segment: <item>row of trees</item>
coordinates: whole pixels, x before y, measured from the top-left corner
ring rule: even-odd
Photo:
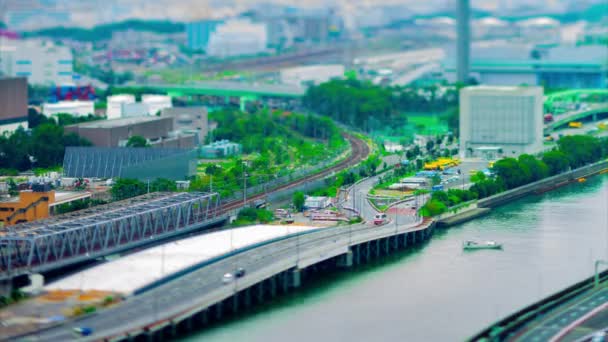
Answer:
[[[577,168],[600,160],[608,155],[608,138],[597,138],[585,135],[577,135],[560,138],[556,149],[541,154],[539,158],[526,154],[521,155],[517,158],[504,158],[496,162],[492,168],[495,174],[494,178],[488,178],[480,172],[470,179],[475,183],[469,190],[455,190],[451,189],[447,192],[439,191],[434,192],[429,202],[422,208],[423,215],[432,216],[443,213],[450,207],[465,201],[484,198],[495,194],[540,180],[547,177],[559,174],[570,169]]]
[[[443,92],[437,86],[431,86],[424,88],[392,87],[384,87],[352,79],[345,80],[333,80],[317,86],[310,87],[303,99],[304,105],[311,110],[343,123],[368,131],[390,124],[394,124],[397,119],[404,121],[408,118],[398,112],[442,112],[457,105],[458,98],[457,87]]]
[[[122,200],[152,192],[156,192],[177,191],[176,182],[167,179],[159,178],[148,183],[135,179],[118,178],[112,186],[111,190],[112,200],[117,201]]]

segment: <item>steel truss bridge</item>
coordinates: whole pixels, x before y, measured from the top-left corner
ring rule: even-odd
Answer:
[[[8,280],[20,275],[48,271],[76,263],[104,256],[129,249],[152,242],[156,240],[184,233],[217,223],[226,219],[226,215],[220,210],[220,199],[218,193],[154,193],[127,200],[83,210],[71,215],[63,215],[50,219],[6,227],[0,230],[0,280]]]

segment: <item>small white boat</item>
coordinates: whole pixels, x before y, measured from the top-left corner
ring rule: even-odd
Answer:
[[[466,241],[464,242],[463,243],[463,249],[466,250],[487,249],[502,249],[502,244],[500,244],[494,241],[477,242],[475,241]]]

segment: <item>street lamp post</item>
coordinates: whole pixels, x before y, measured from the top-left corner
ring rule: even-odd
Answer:
[[[608,261],[604,260],[597,260],[595,261],[594,272],[594,287],[597,287],[599,284],[599,274],[598,270],[600,265],[608,265]]]

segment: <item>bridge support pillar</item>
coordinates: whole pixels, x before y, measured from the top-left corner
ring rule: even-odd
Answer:
[[[282,281],[282,287],[283,293],[287,293],[289,289],[289,277],[287,272],[290,272],[288,271],[281,274]]]
[[[170,334],[172,338],[175,338],[177,335],[177,324],[175,322],[171,322],[170,329]]]
[[[269,279],[270,285],[270,294],[272,298],[276,297],[277,293],[277,290],[276,277],[274,276]]]
[[[356,253],[355,251],[356,256],[355,263],[356,265],[360,265],[361,263],[361,250],[360,245],[356,245],[355,247],[356,249]]]
[[[300,287],[301,283],[301,270],[297,268],[291,271],[291,286],[295,288],[296,288]]]
[[[256,294],[256,302],[259,304],[263,303],[264,299],[264,280],[256,285],[257,289]]]
[[[250,308],[251,306],[251,287],[249,287],[244,290],[244,305],[246,308]]]
[[[353,262],[354,256],[353,258],[353,253],[350,249],[347,253],[340,256],[337,261],[337,266],[343,268],[349,268],[353,266]]]
[[[376,257],[379,258],[381,254],[380,240],[378,239],[374,242],[376,242]]]
[[[597,120],[597,113],[594,113],[592,116],[592,119],[595,123]]]
[[[403,240],[403,247],[406,248],[408,244],[407,237],[408,239],[408,233],[404,233],[402,236]]]
[[[218,302],[215,306],[215,317],[218,321],[221,320],[223,312],[223,300],[222,302]]]
[[[207,325],[208,323],[208,311],[209,310],[205,309],[201,311],[200,316],[200,323],[203,325]]]
[[[239,296],[240,292],[236,292],[232,297],[232,313],[236,314],[238,312],[239,304]]]

